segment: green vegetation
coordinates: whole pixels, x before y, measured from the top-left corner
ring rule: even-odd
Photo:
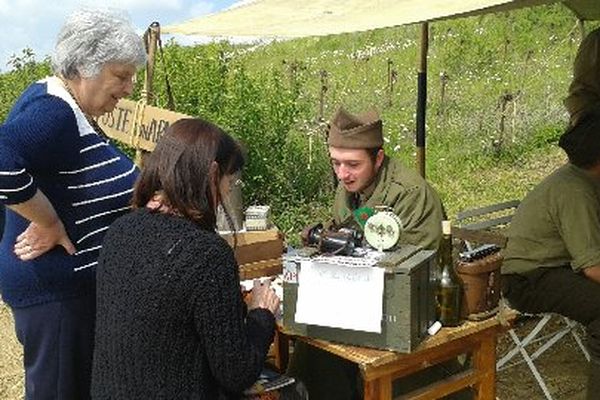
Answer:
[[[176,111],[209,119],[222,126],[246,144],[250,162],[245,173],[244,195],[246,204],[271,204],[276,225],[288,233],[298,232],[304,225],[326,218],[332,197],[333,185],[325,144],[325,121],[340,103],[356,113],[373,105],[383,115],[387,153],[400,158],[409,166],[414,166],[414,143],[416,91],[416,73],[419,26],[407,26],[354,34],[240,46],[224,43],[187,47],[171,43],[165,47],[165,60],[158,59],[154,85],[156,104],[166,108],[165,77],[167,73],[175,95]],[[530,188],[565,159],[555,145],[568,118],[562,103],[570,81],[572,61],[581,37],[575,17],[561,5],[431,23],[428,84],[429,88],[427,123],[427,177],[440,192],[450,216],[464,208],[523,196]],[[48,61],[33,63],[31,51],[26,49],[22,56],[13,58],[14,71],[0,76],[0,117],[4,118],[15,98],[27,84],[49,72]]]
[[[16,99],[27,86],[33,82],[49,74],[51,70],[49,60],[41,62],[36,62],[34,52],[29,48],[24,48],[20,55],[13,55],[8,63],[14,70],[0,75],[0,121],[3,121],[6,117]]]

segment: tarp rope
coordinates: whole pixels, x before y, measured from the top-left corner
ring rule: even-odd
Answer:
[[[169,77],[168,66],[165,59],[164,54],[160,33],[160,29],[157,39],[160,57],[161,63],[164,70],[165,84],[166,91],[167,97],[167,109],[172,110],[170,111],[175,111],[175,104],[171,86],[170,84]]]

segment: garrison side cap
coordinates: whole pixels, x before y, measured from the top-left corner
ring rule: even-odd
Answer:
[[[373,109],[358,115],[354,115],[346,111],[343,107],[339,107],[331,119],[329,124],[328,137],[328,146],[344,148],[378,148],[383,146],[382,122],[378,112]]]

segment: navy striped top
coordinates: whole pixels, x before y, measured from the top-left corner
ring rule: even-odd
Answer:
[[[128,157],[95,132],[83,113],[57,77],[50,77],[31,85],[19,98],[0,129],[0,201],[6,205],[22,203],[32,198],[38,189],[45,194],[54,207],[77,251],[74,255],[69,255],[59,246],[32,261],[20,261],[13,252],[16,237],[26,229],[29,222],[10,210],[6,210],[5,230],[0,245],[0,295],[11,307],[23,307],[93,293],[95,286],[95,268],[104,235],[112,221],[129,211],[134,182],[139,171]]]

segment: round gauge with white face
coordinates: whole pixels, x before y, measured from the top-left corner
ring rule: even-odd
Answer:
[[[400,233],[402,228],[402,224],[400,218],[391,211],[381,211],[368,218],[365,224],[364,229],[365,238],[368,244],[379,251],[388,250],[396,245],[400,237]]]

